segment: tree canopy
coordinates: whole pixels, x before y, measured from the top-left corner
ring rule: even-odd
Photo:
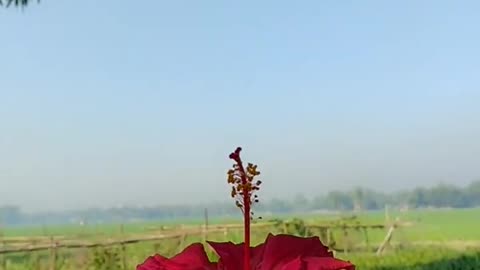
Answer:
[[[20,7],[24,7],[33,2],[40,2],[40,0],[0,0],[0,6],[2,6],[9,7],[13,5],[13,6]]]
[[[269,200],[263,200],[255,207],[254,212],[261,215],[269,213],[281,214],[286,213],[305,212],[317,210],[344,211],[382,210],[386,204],[393,208],[402,208],[406,207],[415,208],[464,208],[480,206],[480,181],[476,181],[465,187],[444,184],[440,184],[429,188],[420,187],[409,190],[386,193],[367,188],[355,187],[350,190],[332,191],[309,198],[301,194],[288,199],[273,198]],[[210,216],[238,216],[238,209],[230,202],[221,203],[213,202],[208,204],[163,205],[144,207],[127,206],[114,208],[100,209],[90,209],[52,213],[25,214],[19,207],[8,205],[0,207],[0,222],[8,225],[66,223],[72,222],[72,220],[90,222],[107,222],[137,220],[154,220],[184,218],[202,218],[206,207]]]

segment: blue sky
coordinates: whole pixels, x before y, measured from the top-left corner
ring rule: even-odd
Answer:
[[[18,204],[28,210],[37,210],[109,206],[128,203],[145,205],[229,199],[225,172],[230,165],[227,155],[238,145],[244,146],[246,160],[259,163],[265,184],[262,196],[287,198],[301,192],[311,196],[331,190],[365,186],[388,191],[441,182],[465,184],[480,177],[480,75],[479,1],[400,1],[305,1],[295,4],[291,1],[156,1],[65,1],[45,0],[24,10],[0,9],[0,62],[3,66],[0,82],[0,204]]]

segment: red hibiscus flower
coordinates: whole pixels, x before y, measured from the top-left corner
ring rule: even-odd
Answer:
[[[327,247],[322,244],[318,237],[303,238],[290,235],[274,235],[270,234],[267,238],[265,242],[255,247],[250,248],[251,259],[250,264],[251,269],[260,270],[355,270],[355,266],[351,263],[334,258],[331,252],[329,252]],[[150,257],[142,264],[137,267],[137,270],[240,270],[244,269],[244,244],[234,244],[230,242],[219,243],[217,242],[208,242],[219,257],[218,263],[213,263],[209,261],[202,245],[198,243],[192,244],[179,254],[170,259],[157,255]]]
[[[227,182],[232,185],[231,195],[235,200],[236,205],[242,210],[244,221],[244,243],[236,244],[229,242],[208,242],[219,257],[219,261],[215,264],[209,261],[202,244],[196,243],[187,247],[179,254],[170,259],[159,255],[151,256],[142,264],[137,266],[137,270],[355,270],[355,266],[351,263],[334,258],[332,253],[323,245],[318,237],[303,238],[290,235],[269,235],[264,243],[254,247],[250,247],[250,234],[251,206],[259,201],[256,193],[260,188],[261,181],[253,179],[261,173],[257,170],[257,166],[250,163],[245,168],[240,157],[241,148],[239,146],[229,157],[236,162],[228,172]]]
[[[158,254],[153,256],[148,257],[144,263],[137,266],[136,270],[217,270],[217,263],[212,263],[210,262],[202,244],[198,243],[194,243],[184,249],[182,252],[171,258],[166,258]]]

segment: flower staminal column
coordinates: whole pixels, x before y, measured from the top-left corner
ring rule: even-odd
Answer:
[[[269,234],[265,242],[250,248],[250,225],[253,215],[251,211],[252,205],[258,202],[258,197],[255,193],[260,189],[261,181],[253,179],[258,175],[257,166],[250,163],[245,168],[240,157],[240,147],[230,154],[230,158],[235,161],[233,168],[228,171],[228,183],[232,185],[231,195],[235,200],[236,205],[243,211],[244,225],[244,243],[236,244],[229,242],[207,242],[214,250],[220,259],[215,262],[210,262],[203,245],[199,243],[192,243],[181,252],[170,259],[158,254],[149,257],[141,264],[137,265],[137,270],[229,270],[244,270],[257,269],[270,270],[281,269],[341,270],[355,270],[355,266],[349,262],[336,259],[318,237],[308,237],[304,238],[291,235],[275,235]]]
[[[230,154],[229,158],[235,161],[232,169],[228,171],[228,183],[232,184],[232,189],[231,196],[236,199],[236,205],[243,211],[244,227],[244,270],[250,270],[251,263],[250,254],[250,231],[252,215],[251,208],[253,202],[258,202],[258,197],[254,194],[259,188],[261,181],[254,182],[254,177],[260,174],[257,170],[257,166],[249,163],[246,171],[243,165],[242,161],[240,157],[241,148],[239,146],[234,152]]]

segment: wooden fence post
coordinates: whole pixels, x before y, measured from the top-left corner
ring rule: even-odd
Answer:
[[[327,244],[330,248],[331,247],[332,241],[331,237],[331,233],[330,228],[326,228],[326,238]]]
[[[284,234],[288,234],[288,222],[284,221],[283,224],[283,232]]]
[[[154,253],[158,253],[160,248],[160,244],[158,242],[154,242],[153,246],[154,252]]]
[[[56,270],[57,258],[57,246],[54,240],[54,238],[52,235],[51,239],[50,244],[51,242],[50,255],[50,265],[49,270]]]
[[[370,244],[369,240],[368,231],[366,227],[364,227],[363,229],[365,240],[366,248],[369,252],[370,250]]]
[[[223,232],[225,240],[228,240],[228,234],[229,232],[228,227],[224,227],[223,230]]]
[[[389,205],[387,204],[385,204],[385,222],[386,224],[390,223],[390,218],[389,209]]]
[[[184,233],[180,236],[180,240],[178,250],[177,252],[181,252],[185,245],[185,243],[187,236],[187,232],[182,232]]]
[[[208,236],[208,210],[206,207],[204,210],[204,224],[202,234],[203,243],[206,243]]]
[[[30,253],[31,255],[30,257],[32,258],[33,256],[33,262],[35,270],[41,270],[41,265],[40,258],[39,254],[34,251]],[[33,246],[38,243],[37,242],[37,241],[33,240],[31,243],[32,247]]]
[[[127,252],[125,244],[122,241],[121,245],[122,255],[122,266],[124,270],[126,270],[128,269],[127,260]],[[122,223],[120,226],[121,239],[124,240],[125,240],[125,237],[124,226]]]
[[[344,225],[343,229],[344,243],[344,253],[347,254],[348,254],[348,247],[349,243],[348,238],[348,232],[346,227]]]
[[[386,236],[385,237],[382,243],[379,247],[376,253],[377,256],[382,254],[387,244],[389,244],[390,241],[392,237],[395,227],[396,227],[395,224],[392,224],[389,229]]]
[[[6,244],[4,239],[3,228],[1,221],[1,218],[0,220],[0,244],[1,249],[5,249],[6,248]],[[7,270],[7,264],[6,255],[4,254],[0,254],[0,269],[5,270]]]
[[[7,270],[7,263],[6,256],[5,254],[1,254],[0,257],[0,266],[2,270]],[[3,239],[3,235],[1,240],[0,238],[1,242],[1,245],[2,249],[5,249],[6,245]]]

